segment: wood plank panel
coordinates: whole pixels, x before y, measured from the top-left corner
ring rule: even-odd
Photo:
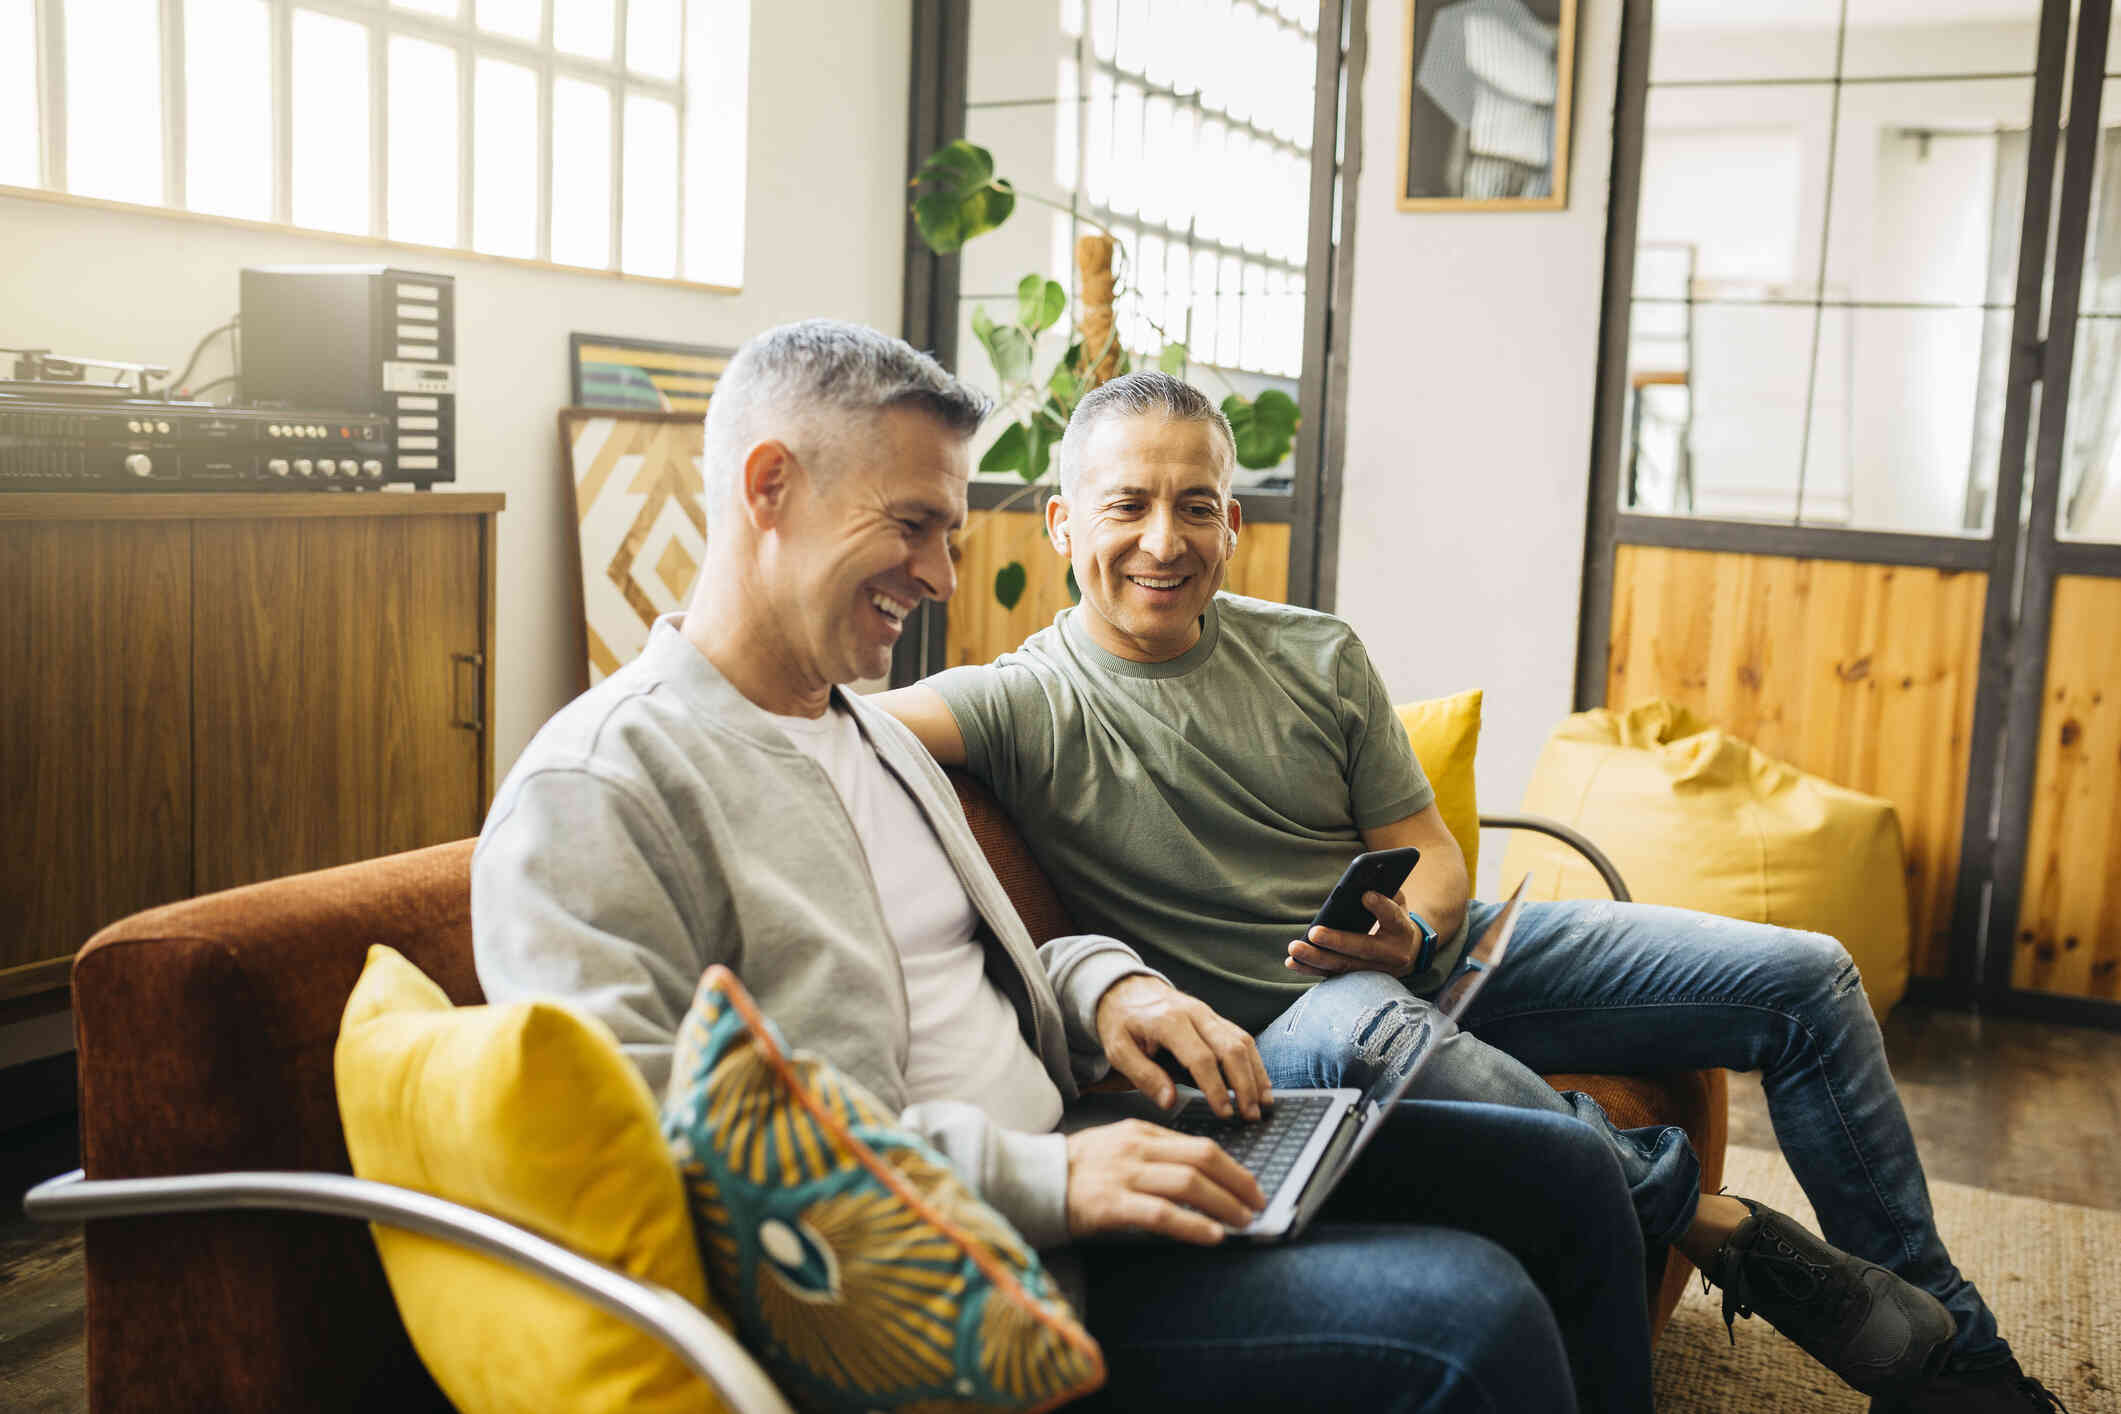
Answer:
[[[2121,629],[2121,580],[2064,575],[2056,583],[2023,894],[2015,930],[2012,978],[2014,987],[2109,1000],[2121,1000]]]
[[[368,858],[476,834],[483,808],[483,736],[451,724],[481,711],[484,534],[481,520],[455,517],[343,519],[199,526],[203,600],[225,607],[199,626],[200,668],[197,889],[202,892]]]
[[[201,523],[194,528],[197,561],[195,583],[201,610],[195,629],[196,751],[194,883],[200,893],[299,871],[311,852],[309,825],[323,784],[316,757],[326,741],[324,724],[305,721],[307,652],[300,603],[311,590],[304,578],[300,522]]]
[[[1947,972],[1986,575],[1980,573],[1621,545],[1617,558],[1605,702],[1617,708],[1653,696],[1669,697],[1801,770],[1895,802],[1908,848],[1914,972],[1934,976]]]
[[[950,603],[946,662],[953,666],[984,663],[1016,647],[1072,603],[1066,584],[1067,565],[1046,539],[1043,516],[1035,511],[974,511],[963,534],[958,591]],[[1279,602],[1287,599],[1290,526],[1284,523],[1250,522],[1244,526],[1223,587],[1233,593]],[[997,573],[1012,561],[1022,563],[1028,575],[1027,587],[1014,609],[1004,609],[992,591]]]
[[[381,789],[383,852],[394,852],[476,835],[485,809],[482,763],[490,735],[491,698],[485,685],[491,654],[483,651],[483,524],[472,520],[436,519],[406,523],[404,632],[386,635],[386,642],[402,645],[403,659],[394,667],[390,739],[404,744],[391,752]],[[455,725],[459,719],[485,722],[483,733]]]
[[[112,524],[61,522],[0,524],[0,738],[0,973],[23,969],[0,994],[64,980],[64,960],[102,926],[127,914],[190,893],[191,540],[182,523]]]

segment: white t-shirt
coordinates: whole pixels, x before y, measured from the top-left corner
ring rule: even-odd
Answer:
[[[1052,1131],[1062,1114],[1063,1098],[1019,1030],[1016,1010],[986,974],[984,948],[975,940],[979,917],[938,838],[915,801],[867,743],[850,713],[836,706],[816,719],[774,715],[774,722],[825,771],[846,807],[869,861],[887,925],[899,950],[911,1012],[912,1036],[907,1081],[913,1103],[949,1098],[974,1104],[999,1125],[1024,1132]]]

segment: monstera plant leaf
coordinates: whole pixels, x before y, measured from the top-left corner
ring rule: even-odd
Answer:
[[[1022,475],[1028,463],[1027,430],[1023,423],[1011,423],[1000,434],[981,459],[979,466],[981,472],[1013,471]]]
[[[991,153],[976,145],[959,139],[937,150],[922,163],[911,184],[918,192],[913,204],[914,221],[924,241],[938,256],[957,252],[966,241],[1000,226],[1013,211],[1016,198],[1010,182],[997,178]]]
[[[1248,469],[1263,470],[1278,466],[1289,454],[1300,419],[1298,405],[1287,394],[1277,389],[1268,389],[1251,401],[1233,393],[1222,402],[1222,409],[1232,426],[1238,463]]]
[[[1055,324],[1066,311],[1066,292],[1059,283],[1036,274],[1024,276],[1018,290],[1020,324],[1034,336]]]
[[[986,350],[1000,380],[1005,384],[1021,383],[1030,377],[1034,345],[1033,336],[1019,324],[996,324],[983,308],[975,305],[970,320],[974,333]]]
[[[1005,611],[1013,610],[1021,599],[1028,582],[1027,571],[1021,562],[1012,560],[997,571],[994,583],[994,595]]]

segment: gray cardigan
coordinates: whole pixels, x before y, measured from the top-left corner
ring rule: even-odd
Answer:
[[[1064,1138],[1004,1131],[967,1103],[937,1100],[910,1107],[905,1078],[911,1035],[903,974],[861,843],[830,779],[683,637],[674,614],[656,623],[644,653],[548,721],[518,759],[499,790],[473,856],[472,915],[477,975],[490,1001],[560,997],[604,1021],[659,1095],[668,1084],[675,1034],[707,966],[728,964],[792,1045],[826,1056],[938,1148],[956,1171],[1039,1248],[1066,1241]],[[906,727],[852,695],[835,690],[887,767],[905,784],[936,832],[982,920],[989,974],[1015,1006],[1023,1035],[1067,1100],[1108,1069],[1092,1022],[1097,999],[1120,976],[1151,971],[1125,944],[1099,936],[1059,938],[1036,950],[971,833],[947,778]]]

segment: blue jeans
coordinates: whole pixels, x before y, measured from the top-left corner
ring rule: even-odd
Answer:
[[[1955,1354],[1967,1365],[1999,1362],[2010,1354],[1990,1310],[1949,1259],[1935,1227],[1924,1174],[1855,965],[1841,944],[1823,936],[1659,906],[1580,901],[1526,904],[1507,957],[1414,1086],[1424,1098],[1480,1100],[1578,1116],[1606,1138],[1625,1175],[1645,1236],[1669,1243],[1690,1224],[1699,1195],[1699,1165],[1678,1128],[1619,1131],[1584,1095],[1558,1095],[1537,1076],[1540,1071],[1636,1072],[1670,1068],[1760,1071],[1779,1145],[1833,1245],[1884,1266],[1943,1300],[1956,1319]],[[1367,972],[1333,979],[1312,989],[1259,1035],[1260,1048],[1275,1086],[1364,1084],[1377,1065],[1393,1063],[1392,1039],[1429,1008],[1394,979]],[[1474,902],[1467,936],[1478,937],[1500,905]]]
[[[1302,1238],[1278,1245],[1091,1244],[1079,1248],[1088,1282],[1087,1324],[1104,1349],[1110,1373],[1106,1391],[1082,1407],[1232,1413],[1318,1408],[1515,1414],[1650,1410],[1651,1389],[1642,1241],[1622,1178],[1603,1142],[1582,1126],[1549,1115],[1494,1106],[1417,1101],[1401,1105]]]

